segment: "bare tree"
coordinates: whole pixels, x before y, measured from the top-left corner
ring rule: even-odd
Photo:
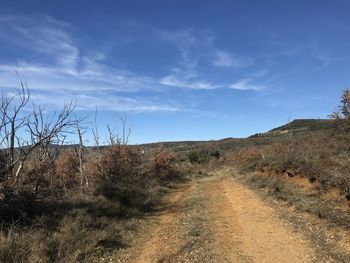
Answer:
[[[81,122],[76,117],[76,127],[79,140],[79,145],[77,150],[79,161],[79,166],[80,180],[80,184],[81,194],[83,194],[83,187],[85,181],[85,186],[88,187],[89,185],[89,181],[87,176],[84,172],[84,150],[83,133],[84,133],[81,128],[80,124]]]
[[[60,112],[51,114],[45,113],[45,107],[37,107],[33,104],[32,110],[29,110],[28,105],[30,101],[30,94],[26,83],[20,81],[21,87],[16,95],[9,96],[3,92],[1,96],[0,109],[1,118],[0,125],[0,147],[2,151],[6,152],[6,168],[7,179],[12,181],[13,186],[19,181],[21,172],[26,161],[30,157],[39,162],[46,161],[53,157],[51,149],[53,145],[60,145],[65,139],[67,134],[72,133],[72,129],[77,123],[71,117],[76,105],[75,99],[65,104]]]
[[[96,106],[94,117],[94,121],[92,131],[94,138],[94,142],[97,149],[98,155],[99,160],[101,157],[100,142],[100,138],[97,126],[97,108]]]
[[[108,135],[108,141],[109,145],[127,145],[128,143],[131,132],[131,127],[127,125],[127,117],[126,115],[122,115],[124,116],[120,117],[121,129],[121,135],[119,134],[119,130],[116,129],[112,129],[109,125],[107,125]]]
[[[108,139],[107,140],[109,145],[113,146],[115,145],[119,145],[120,143],[120,141],[118,133],[115,132],[115,129],[113,129],[107,124],[108,135]]]
[[[128,128],[127,123],[127,116],[125,115],[123,115],[120,119],[122,126],[122,133],[121,142],[123,145],[127,145],[128,143],[131,132],[131,127],[129,126]]]
[[[27,124],[29,116],[27,115],[22,115],[22,111],[28,103],[30,98],[30,94],[26,83],[20,80],[21,87],[18,91],[18,93],[11,96],[9,96],[5,93],[2,93],[1,98],[1,106],[0,108],[2,120],[1,119],[0,134],[0,145],[1,149],[6,151],[7,161],[7,173],[10,178],[16,165],[19,159],[15,155],[15,145],[16,141],[20,141],[18,134],[19,130],[23,128]]]

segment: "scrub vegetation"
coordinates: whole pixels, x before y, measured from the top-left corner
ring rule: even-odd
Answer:
[[[296,120],[266,133],[257,134],[245,139],[229,138],[217,141],[197,142],[168,142],[140,145],[129,145],[128,141],[131,131],[124,116],[119,123],[121,135],[117,134],[108,126],[108,145],[101,145],[98,128],[94,124],[91,129],[94,135],[95,146],[84,146],[84,133],[87,129],[84,121],[75,117],[75,100],[68,102],[60,112],[53,113],[34,105],[26,85],[23,81],[17,95],[2,94],[0,104],[0,262],[96,262],[129,247],[139,235],[140,229],[147,216],[158,211],[162,198],[179,184],[209,176],[214,170],[231,169],[236,170],[235,178],[272,199],[292,207],[298,212],[314,216],[329,226],[349,232],[350,220],[349,212],[350,191],[350,90],[344,90],[339,106],[328,120]],[[191,196],[195,194],[188,185],[189,196],[195,216],[190,213],[180,216],[191,218],[192,225],[197,225],[193,218],[202,218],[201,225],[207,239],[211,235],[210,228],[204,223],[210,216],[197,207],[193,200],[205,200],[206,190],[212,191],[207,180],[202,188],[201,184],[196,188],[201,197]],[[72,145],[66,139],[76,137],[79,143]],[[204,243],[199,232],[195,240]],[[333,256],[341,261],[342,256]],[[203,210],[208,205],[202,203]],[[201,247],[191,243],[191,247]],[[213,192],[211,198],[219,193]],[[163,222],[168,221],[164,215]],[[221,183],[214,180],[215,185]],[[202,256],[197,258],[212,258]]]

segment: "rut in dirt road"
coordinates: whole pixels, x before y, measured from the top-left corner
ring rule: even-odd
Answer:
[[[285,225],[274,215],[274,211],[256,196],[253,192],[234,180],[227,172],[221,171],[210,177],[203,179],[197,179],[181,185],[164,199],[165,209],[150,218],[150,224],[143,228],[138,239],[120,256],[113,258],[114,262],[197,262],[308,262],[312,261],[314,252],[304,237]]]

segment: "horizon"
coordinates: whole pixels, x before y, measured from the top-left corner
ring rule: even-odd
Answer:
[[[350,48],[348,44],[350,37],[350,1],[294,1],[282,3],[278,1],[190,1],[175,0],[143,2],[131,1],[106,1],[102,3],[79,1],[6,1],[1,2],[0,21],[0,90],[12,94],[19,86],[19,78],[27,82],[34,102],[39,105],[46,105],[49,111],[59,110],[70,98],[77,98],[77,117],[86,118],[86,123],[92,123],[97,108],[97,123],[102,137],[107,137],[106,124],[117,128],[120,116],[126,115],[132,129],[130,144],[185,141],[204,141],[228,138],[244,138],[257,133],[265,132],[296,119],[325,119],[337,107],[342,90],[350,86]],[[92,142],[90,131],[86,136],[87,143]]]

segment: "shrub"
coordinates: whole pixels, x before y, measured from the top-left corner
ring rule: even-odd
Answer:
[[[25,223],[30,222],[30,217],[33,212],[34,201],[34,197],[33,193],[22,189],[17,191],[14,187],[6,185],[0,189],[0,197],[1,195],[0,204],[0,220],[2,227],[7,228],[10,224],[14,222],[21,223]],[[1,237],[1,231],[0,234]]]
[[[218,159],[222,156],[221,155],[220,151],[216,150],[214,152],[213,150],[210,154],[210,156],[215,157],[213,158]]]
[[[199,164],[203,164],[208,163],[210,159],[210,155],[208,151],[206,150],[200,150],[198,151],[192,151],[188,154],[188,158],[191,164],[197,163]]]
[[[125,145],[114,145],[103,151],[98,164],[99,168],[99,172],[104,179],[108,179],[116,183],[129,183],[135,181],[140,174],[139,168],[141,161],[140,154],[137,150]]]
[[[72,188],[78,184],[79,162],[78,156],[74,150],[67,150],[63,152],[62,152],[58,158],[55,163],[56,167],[56,171],[57,177],[61,179],[60,180],[64,188],[67,189]]]
[[[177,170],[175,166],[175,161],[176,157],[174,153],[173,153],[162,149],[157,152],[156,152],[150,165],[151,171],[157,179],[164,180],[168,180],[177,175]]]
[[[50,186],[55,187],[58,185],[55,185],[56,181],[55,178],[52,178],[54,174],[54,169],[51,160],[45,160],[39,161],[33,160],[33,162],[28,164],[25,171],[23,178],[23,185],[29,190],[30,188],[34,196],[41,195],[48,195]],[[51,181],[50,176],[52,179]]]
[[[257,148],[253,147],[250,147],[242,149],[232,156],[231,157],[231,161],[233,161],[235,165],[236,165],[246,170],[254,169],[257,165],[259,161],[263,160],[263,156],[262,154]]]
[[[346,88],[343,92],[339,106],[337,111],[333,112],[330,116],[337,121],[338,127],[342,130],[346,132],[350,131],[350,90]]]

